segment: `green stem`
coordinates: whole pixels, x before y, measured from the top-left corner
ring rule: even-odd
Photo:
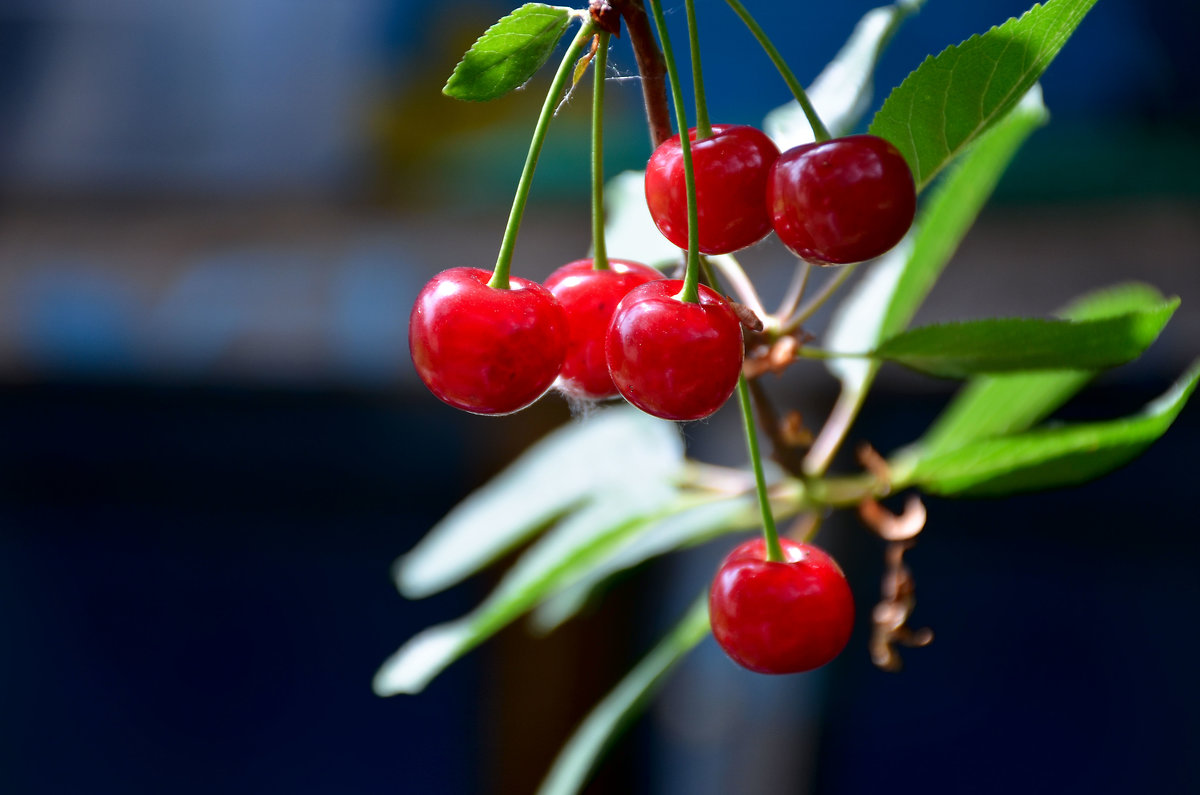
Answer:
[[[597,34],[597,50],[595,56],[591,139],[592,153],[592,198],[593,270],[607,270],[609,266],[606,249],[604,215],[603,132],[603,116],[604,94],[609,33],[600,30]]]
[[[819,348],[804,346],[796,350],[795,354],[796,358],[803,358],[823,360],[842,359],[848,358],[867,359],[875,358],[869,353],[846,353],[831,351]]]
[[[663,56],[667,69],[680,137],[681,152],[684,170],[688,220],[688,246],[686,270],[681,291],[678,295],[679,300],[690,303],[699,303],[699,289],[700,260],[698,248],[698,216],[693,162],[684,102],[677,69],[670,42],[660,0],[648,0],[662,46]]]
[[[819,292],[806,304],[784,323],[780,330],[780,334],[786,334],[796,330],[820,308],[855,271],[857,264],[841,266],[836,275],[825,282]]]
[[[832,137],[809,100],[805,91],[776,48],[771,42],[762,28],[739,0],[726,0],[727,4],[742,20],[776,67],[805,114],[813,130],[817,142],[828,140]]]
[[[707,111],[706,96],[703,79],[698,31],[694,5],[694,0],[686,0],[685,5],[689,36],[690,57],[692,69],[696,115],[696,141],[710,137],[713,134]]]
[[[583,25],[571,43],[560,64],[548,92],[535,128],[523,170],[521,174],[495,268],[487,286],[499,289],[509,289],[509,273],[517,235],[532,183],[532,179],[549,124],[575,61],[594,32],[594,25],[589,19]]]
[[[743,375],[739,375],[737,388],[747,443],[755,478],[756,488],[763,524],[763,533],[769,560],[782,563],[785,559],[770,505],[757,438],[757,434],[747,379]]]

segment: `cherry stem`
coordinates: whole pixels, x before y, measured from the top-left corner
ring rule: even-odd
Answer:
[[[609,33],[605,31],[599,31],[596,36],[596,51],[594,61],[594,82],[591,137],[592,155],[592,196],[593,270],[609,270],[609,264],[607,256],[605,236],[603,156],[603,113]]]
[[[739,0],[726,0],[727,4],[743,21],[775,66],[807,117],[814,134],[815,140],[819,142],[828,140],[832,137],[809,100],[806,92],[762,28]]]
[[[852,274],[858,268],[856,264],[841,267],[836,275],[825,282],[818,293],[783,324],[780,330],[779,334],[787,334],[796,330],[833,296],[838,289]]]
[[[690,58],[692,69],[696,117],[696,140],[701,140],[712,136],[712,128],[708,117],[702,70],[698,30],[694,5],[694,0],[686,0],[685,5],[689,36]]]
[[[699,303],[699,283],[700,265],[698,233],[698,215],[694,172],[689,132],[683,97],[676,64],[671,47],[665,20],[659,0],[648,0],[662,46],[663,57],[666,64],[680,137],[681,152],[684,170],[688,220],[688,240],[687,263],[681,292],[677,296],[682,302]]]
[[[530,190],[535,169],[549,125],[574,63],[594,32],[594,25],[589,18],[582,26],[565,53],[551,84],[536,125],[527,156],[518,184],[495,268],[487,286],[498,289],[509,289],[509,272],[521,221]]]
[[[763,533],[767,552],[768,560],[782,563],[785,559],[770,505],[759,447],[748,383],[743,373],[738,380],[737,391],[742,414],[748,449],[755,477],[756,490],[763,524]]]

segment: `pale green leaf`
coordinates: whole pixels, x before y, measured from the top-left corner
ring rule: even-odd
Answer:
[[[969,442],[946,452],[929,455],[917,451],[909,458],[896,461],[892,473],[896,487],[916,486],[929,493],[964,496],[998,496],[1024,491],[1048,489],[1081,483],[1098,477],[1132,460],[1169,428],[1200,380],[1199,360],[1164,394],[1149,404],[1139,414],[1117,420],[1046,427],[1021,433]]]
[[[870,126],[870,133],[889,139],[900,150],[912,168],[918,189],[924,187],[954,158],[1012,109],[1036,82],[1097,0],[1050,0],[1044,5],[1035,5],[1021,16],[928,58],[891,93]]]
[[[930,428],[918,444],[928,454],[935,454],[974,440],[1022,431],[1038,423],[1076,394],[1096,374],[1088,371],[1064,370],[1055,372],[1023,373],[979,377],[968,382]],[[1072,303],[1055,314],[1065,319],[1080,321],[1097,319],[1148,310],[1163,303],[1165,299],[1159,291],[1147,284],[1129,283],[1090,293]]]
[[[673,479],[683,465],[683,444],[675,424],[655,419],[628,406],[598,411],[586,421],[570,423],[533,446],[498,476],[466,498],[436,525],[408,554],[396,562],[395,577],[399,591],[411,598],[423,597],[455,584],[522,543],[556,517],[587,500],[594,493],[619,491],[624,484],[661,483]]]
[[[443,89],[444,94],[460,100],[485,101],[500,97],[521,86],[547,61],[569,24],[571,9],[536,3],[527,3],[495,23],[470,48],[456,67]]]
[[[672,667],[707,636],[709,628],[706,594],[699,598],[676,627],[656,645],[588,715],[559,754],[538,791],[538,795],[573,795],[582,789],[602,755],[609,749],[619,733],[640,713]]]
[[[1114,367],[1136,359],[1157,337],[1178,306],[1179,299],[1175,298],[1150,308],[1109,317],[1078,321],[1011,318],[937,324],[915,328],[890,338],[871,354],[875,358],[895,362],[922,372],[942,377],[961,378],[976,374],[1040,370],[1099,370]]]
[[[628,482],[610,492],[597,494],[592,501],[576,510],[525,552],[485,601],[469,614],[457,620],[429,628],[414,636],[387,660],[376,674],[373,686],[379,695],[419,692],[448,665],[515,620],[556,589],[568,585],[586,572],[649,517],[680,509],[671,505],[678,500],[676,489],[660,482],[647,481],[640,483]]]

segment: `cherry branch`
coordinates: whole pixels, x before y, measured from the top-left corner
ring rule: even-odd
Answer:
[[[665,64],[642,0],[611,0],[612,6],[621,14],[629,34],[642,84],[643,97],[653,148],[657,146],[674,134],[671,124],[671,117],[667,96]]]

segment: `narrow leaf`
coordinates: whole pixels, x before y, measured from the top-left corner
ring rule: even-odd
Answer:
[[[598,412],[586,421],[567,425],[530,448],[507,469],[455,507],[394,568],[399,591],[411,598],[423,597],[453,585],[514,548],[559,515],[598,492],[619,491],[622,484],[659,483],[672,479],[683,465],[683,446],[676,426],[625,406]]]
[[[1167,392],[1149,404],[1137,415],[1117,420],[1050,427],[1002,437],[976,440],[944,453],[929,455],[914,454],[913,459],[897,461],[893,471],[897,486],[918,486],[929,493],[964,496],[998,496],[1024,491],[1048,489],[1081,483],[1098,477],[1130,461],[1167,430],[1194,390],[1200,377],[1199,360]]]
[[[870,106],[873,98],[873,76],[879,59],[900,24],[923,5],[924,0],[900,0],[896,3],[872,9],[862,16],[844,45],[806,90],[809,100],[832,135],[836,137],[851,134]],[[815,138],[811,127],[798,102],[793,100],[767,113],[762,128],[774,140],[781,150],[812,142]]]
[[[1099,370],[1113,367],[1134,360],[1155,340],[1180,303],[1175,297],[1152,308],[1106,318],[1080,321],[1013,318],[939,324],[915,328],[887,340],[873,354],[875,358],[896,362],[912,369],[938,376],[960,378],[975,374],[1038,370]]]
[[[670,516],[650,520],[627,536],[623,543],[603,559],[595,562],[590,569],[568,587],[555,593],[537,607],[532,615],[533,628],[538,632],[548,633],[578,613],[594,590],[615,574],[634,567],[654,557],[688,546],[694,545],[733,531],[750,529],[760,525],[761,517],[755,500],[750,497],[727,498],[723,497]]]
[[[936,174],[985,131],[1005,115],[1036,82],[1097,0],[1050,0],[1044,5],[1035,5],[1022,16],[944,50],[935,57],[931,55],[892,92],[870,125],[870,133],[889,139],[903,153],[912,168],[918,189],[928,184]]]
[[[429,628],[413,637],[386,661],[377,673],[374,682],[375,691],[381,695],[419,692],[448,665],[521,616],[555,589],[568,585],[587,571],[648,517],[671,512],[670,504],[677,498],[674,489],[662,483],[646,482],[640,484],[628,483],[578,509],[526,551],[486,600],[468,615],[455,621]]]
[[[550,56],[569,23],[571,9],[536,3],[527,3],[501,19],[486,31],[470,48],[456,67],[443,89],[443,93],[453,98],[470,101],[488,101],[502,96],[526,83]]]
[[[1088,371],[1063,370],[1054,372],[1020,373],[974,378],[964,387],[918,443],[926,454],[932,455],[977,439],[1023,431],[1038,423],[1076,394],[1096,374]],[[1055,314],[1065,319],[1078,321],[1103,318],[1152,309],[1166,301],[1161,293],[1149,285],[1130,283],[1098,291],[1084,296]]]
[[[620,732],[640,713],[672,667],[707,636],[709,628],[707,595],[703,595],[669,634],[660,641],[589,714],[560,752],[547,776],[538,791],[538,795],[573,795],[581,790],[601,757],[611,746]]]

